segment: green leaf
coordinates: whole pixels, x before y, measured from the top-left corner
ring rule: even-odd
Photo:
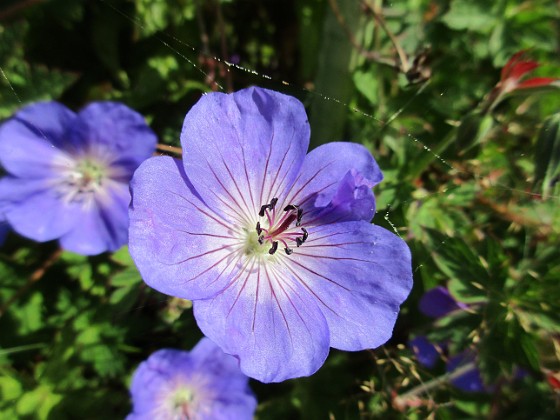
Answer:
[[[457,152],[461,155],[465,155],[467,151],[483,141],[493,127],[494,123],[492,116],[483,114],[477,111],[475,111],[463,118],[457,131],[455,142]]]
[[[479,256],[462,238],[448,237],[433,229],[425,229],[431,238],[431,245],[434,255],[434,260],[439,268],[450,278],[449,287],[457,298],[462,301],[467,303],[472,302],[477,302],[487,295],[486,289],[490,282],[490,279],[487,271],[483,265]]]
[[[472,1],[453,1],[449,10],[441,19],[449,28],[456,30],[467,30],[487,34],[497,25],[497,17],[492,15],[491,6],[485,1]]]
[[[5,401],[14,400],[19,397],[22,393],[22,386],[20,382],[13,377],[9,376],[0,376],[0,401]]]
[[[33,416],[33,418],[43,419],[47,419],[52,408],[62,400],[63,396],[59,394],[54,393],[50,387],[43,385],[41,385],[33,390],[24,394],[21,399],[17,403],[16,407],[17,413],[21,416]]]
[[[535,148],[535,184],[542,184],[542,192],[543,196],[547,197],[555,183],[560,182],[560,112],[546,119],[539,133],[537,142]]]
[[[378,90],[379,77],[374,73],[372,68],[368,71],[358,71],[354,72],[353,77],[354,82],[359,92],[367,98],[371,105],[375,106],[378,101],[378,95],[377,88]]]

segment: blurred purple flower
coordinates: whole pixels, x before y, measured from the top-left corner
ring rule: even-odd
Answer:
[[[419,305],[419,310],[426,316],[434,318],[440,318],[456,310],[463,309],[467,309],[469,306],[454,299],[446,287],[438,286],[432,289],[431,289],[425,293],[420,300]]]
[[[467,350],[448,358],[446,365],[447,372],[453,375],[451,382],[455,387],[466,392],[486,392],[491,389],[485,386],[482,380],[481,373],[475,363],[476,355],[474,351]],[[448,289],[442,286],[439,286],[427,291],[420,300],[419,305],[420,311],[427,316],[437,319],[457,310],[463,310],[468,308],[467,304],[458,301],[453,298]],[[430,369],[434,367],[441,356],[440,352],[436,346],[424,336],[418,336],[410,341],[409,345],[412,349],[419,363]],[[447,342],[437,344],[446,350]]]
[[[451,382],[456,388],[466,392],[491,392],[491,388],[485,385],[482,379],[481,373],[475,363],[476,356],[474,352],[467,350],[450,358],[447,362],[446,367],[447,372],[454,376]],[[456,373],[462,373],[459,375]]]
[[[2,216],[0,214],[0,245],[2,245],[3,244],[8,233],[10,229],[10,228],[6,221],[1,219]]]
[[[231,94],[213,93],[205,95],[187,114],[182,130],[183,162],[167,157],[150,158],[136,171],[131,185],[133,200],[131,206],[130,251],[145,281],[152,287],[166,294],[193,300],[195,318],[201,330],[227,353],[238,357],[243,372],[264,382],[274,382],[312,374],[324,363],[330,347],[346,350],[358,350],[377,347],[389,340],[401,304],[409,293],[412,283],[410,252],[404,241],[392,233],[369,223],[375,212],[375,201],[371,188],[382,180],[382,174],[370,153],[361,145],[349,143],[328,143],[305,155],[309,142],[309,126],[303,105],[295,98],[260,88],[250,88]]]
[[[424,336],[418,336],[413,339],[409,341],[409,346],[412,348],[419,363],[428,368],[433,368],[439,359],[441,355],[436,346]]]
[[[116,250],[127,242],[128,215],[127,210],[130,200],[128,183],[139,164],[153,153],[156,143],[156,137],[139,114],[122,104],[111,102],[99,102],[91,104],[76,114],[57,102],[44,102],[30,105],[22,109],[0,127],[0,162],[8,174],[0,180],[0,204],[11,227],[20,234],[37,241],[60,239],[61,247],[87,256]]]
[[[257,403],[255,398],[248,386],[248,379],[239,369],[237,360],[233,357],[225,354],[210,339],[204,338],[190,352],[168,349],[163,349],[154,353],[145,361],[140,364],[133,377],[130,390],[133,404],[133,411],[126,419],[131,420],[151,419],[166,420],[185,419],[194,420],[210,419],[215,420],[237,420],[252,419]]]

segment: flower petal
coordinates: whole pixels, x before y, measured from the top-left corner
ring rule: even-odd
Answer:
[[[232,237],[235,226],[227,223],[211,212],[201,200],[192,192],[180,161],[167,157],[156,157],[147,160],[137,169],[131,182],[132,202],[130,213],[130,251],[146,283],[162,293],[187,299],[195,299],[211,297],[225,286],[238,269],[239,259],[233,257],[237,240]]]
[[[80,145],[87,151],[95,151],[97,155],[107,156],[112,164],[126,167],[131,174],[146,159],[150,157],[155,150],[157,138],[153,132],[147,125],[143,117],[135,111],[120,103],[112,102],[94,102],[82,109],[78,115],[79,119],[76,124],[72,127],[71,134],[73,142]]]
[[[455,377],[451,380],[452,385],[465,392],[490,392],[493,388],[484,384],[481,373],[476,364],[476,359],[475,354],[472,350],[467,350],[450,358],[447,363],[446,368],[448,373],[456,373],[459,369],[466,370],[463,374]]]
[[[240,278],[230,283],[229,287],[211,299],[193,301],[195,318],[203,333],[219,345],[227,353],[237,357],[242,371],[247,375],[263,382],[277,382],[292,378],[311,375],[323,364],[328,354],[329,346],[329,334],[327,324],[312,295],[290,276],[272,264],[260,265],[256,263],[243,272]]]
[[[103,197],[98,197],[92,205],[81,209],[79,226],[63,235],[60,239],[60,244],[64,249],[84,255],[96,255],[108,251],[115,251],[127,242],[128,234],[128,207],[130,200],[130,195],[128,185],[123,183],[111,182],[106,188]]]
[[[288,202],[304,206],[309,213],[307,217],[316,217],[319,213],[324,224],[334,221],[362,220],[370,221],[375,213],[375,200],[371,188],[383,179],[382,173],[370,152],[363,146],[358,144],[337,142],[323,145],[310,152],[306,157],[302,171],[289,196]]]
[[[60,148],[67,139],[67,129],[76,119],[76,115],[58,102],[44,102],[30,105],[22,109],[0,127],[0,164],[12,175],[24,178],[48,177],[53,176],[53,165],[68,163],[70,158]]]
[[[278,197],[281,203],[300,170],[309,142],[309,126],[303,105],[295,98],[265,89],[253,87],[231,94],[213,93],[203,96],[186,115],[181,136],[185,170],[197,191],[208,205],[216,210],[228,204],[236,207],[249,217],[256,217],[261,205],[268,203],[274,197]]]
[[[80,208],[76,204],[63,202],[60,197],[49,185],[47,180],[39,179],[23,179],[7,176],[0,180],[0,207],[5,207],[4,210],[6,219],[15,231],[25,237],[41,242],[56,239],[70,230],[75,226],[80,216]]]
[[[457,301],[450,293],[446,287],[438,286],[426,292],[421,298],[419,304],[419,310],[425,315],[432,318],[440,318],[456,310],[463,309],[467,309],[468,305]]]
[[[0,246],[4,243],[5,239],[9,232],[11,230],[9,225],[6,221],[2,220],[0,220]]]
[[[419,363],[424,366],[431,369],[436,365],[441,356],[439,351],[437,347],[424,336],[421,335],[414,338],[415,339],[410,340],[409,345],[413,350]]]
[[[331,335],[330,346],[341,350],[359,350],[378,347],[390,338],[398,313],[400,304],[406,299],[412,286],[412,273],[410,252],[405,242],[391,232],[366,222],[345,222],[317,227],[309,227],[309,239],[290,256],[291,260],[286,267],[314,296],[327,320]]]
[[[229,380],[225,381],[217,381],[213,389],[224,393],[230,388],[241,388],[247,385],[248,381],[248,377],[243,374],[239,368],[239,361],[235,358],[224,353],[219,346],[209,339],[204,336],[199,342],[190,352],[192,360],[193,369],[204,371],[204,373],[218,378],[226,376]]]

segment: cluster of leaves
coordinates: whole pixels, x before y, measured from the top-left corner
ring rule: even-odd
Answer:
[[[398,0],[267,2],[253,0],[175,1],[151,0],[53,0],[42,2],[8,2],[0,7],[0,118],[7,118],[23,103],[55,98],[76,109],[92,100],[116,99],[143,113],[163,143],[177,146],[182,118],[203,91],[236,89],[255,84],[293,94],[308,104],[314,144],[347,138],[368,145],[384,171],[385,179],[379,189],[376,223],[398,231],[412,248],[416,286],[402,310],[393,340],[381,349],[353,354],[333,352],[325,365],[315,376],[273,385],[251,384],[259,399],[258,418],[424,418],[432,412],[445,419],[458,416],[530,417],[553,418],[558,396],[553,374],[559,371],[560,298],[558,252],[560,221],[557,205],[560,194],[560,102],[557,92],[523,91],[492,97],[507,61],[521,49],[541,65],[534,75],[560,77],[558,7],[553,0],[501,1]],[[0,417],[11,418],[118,418],[129,412],[128,385],[133,369],[152,352],[163,347],[190,349],[200,337],[188,302],[163,296],[145,287],[125,248],[114,254],[90,258],[58,251],[56,244],[35,244],[11,234],[0,251]],[[494,385],[492,393],[471,395],[453,389],[445,380],[444,366],[428,371],[418,365],[406,343],[411,337],[425,333],[435,342],[450,342],[451,352],[472,349],[485,382]],[[433,321],[418,314],[417,305],[422,293],[437,285],[446,285],[457,299],[470,304],[470,309]],[[521,366],[528,374],[514,382],[514,371]]]

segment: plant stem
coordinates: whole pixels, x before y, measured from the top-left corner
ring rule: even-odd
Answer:
[[[451,372],[421,384],[415,387],[401,395],[394,397],[393,404],[398,408],[404,408],[417,399],[420,395],[425,394],[438,387],[455,379],[476,368],[475,364],[472,362],[464,365]]]
[[[157,149],[158,150],[159,150],[176,154],[181,155],[182,155],[182,148],[168,145],[158,143],[156,147]]]

